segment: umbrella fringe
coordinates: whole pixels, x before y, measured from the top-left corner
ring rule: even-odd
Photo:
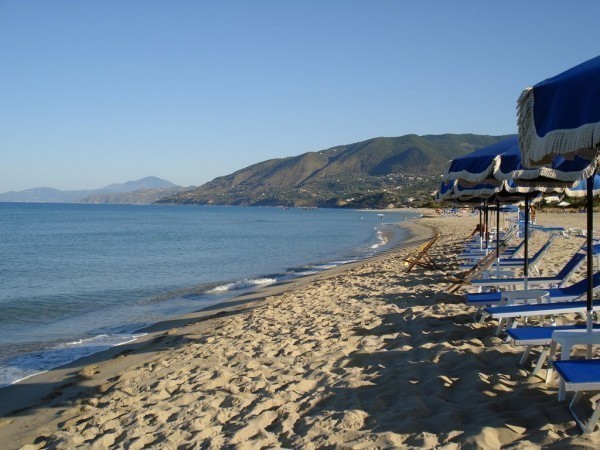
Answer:
[[[538,136],[535,124],[534,113],[534,94],[533,87],[528,87],[521,94],[518,100],[517,113],[518,119],[519,143],[523,157],[523,164],[529,167],[541,166],[552,162],[553,155],[559,154],[566,158],[572,158],[580,156],[592,162],[587,169],[579,173],[579,177],[588,177],[594,173],[599,158],[598,149],[600,142],[600,123],[586,124],[574,129],[565,129],[555,130],[542,137]],[[544,176],[554,179],[561,179],[562,173],[547,168],[547,172]]]
[[[462,180],[473,183],[478,183],[487,178],[498,170],[501,161],[499,155],[493,159],[491,164],[483,171],[478,173],[474,173],[464,170],[456,172],[450,172],[450,170],[453,160],[450,160],[447,165],[443,178],[444,181],[449,180],[461,179]]]

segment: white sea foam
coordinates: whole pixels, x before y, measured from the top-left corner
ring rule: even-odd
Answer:
[[[0,367],[0,387],[5,386],[19,382],[52,369],[72,362],[76,360],[110,348],[134,342],[147,333],[137,334],[103,334],[60,344],[53,347],[22,355],[5,362]]]
[[[378,242],[370,247],[372,249],[376,249],[386,245],[387,244],[387,240],[385,236],[381,231],[377,231],[377,236]]]
[[[245,279],[235,282],[225,284],[214,287],[216,288],[211,289],[206,292],[208,294],[218,294],[233,290],[255,287],[260,286],[264,286],[276,283],[278,279],[272,278],[258,278],[256,279]]]
[[[333,268],[337,267],[340,264],[331,263],[327,263],[325,264],[321,264],[313,266],[317,271],[327,270]]]
[[[83,347],[92,345],[97,346],[105,346],[109,347],[124,345],[128,343],[134,342],[141,337],[146,335],[148,333],[141,333],[137,334],[112,334],[114,335],[104,334],[99,335],[89,338],[83,338],[76,341],[65,343],[61,345],[66,347],[70,346],[76,346]]]

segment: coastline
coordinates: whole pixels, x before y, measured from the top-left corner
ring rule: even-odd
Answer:
[[[391,224],[402,222],[404,214],[389,214],[384,224],[375,214],[363,214],[356,211],[336,212],[266,211],[255,208],[237,209],[211,208],[209,214],[202,211],[189,212],[179,208],[174,213],[157,207],[158,218],[154,219],[154,211],[143,213],[136,239],[126,243],[116,232],[116,238],[94,249],[95,242],[104,242],[95,235],[103,231],[90,226],[81,231],[90,241],[90,245],[79,246],[59,264],[52,263],[53,256],[36,258],[35,253],[20,263],[18,253],[11,256],[11,246],[6,257],[17,261],[9,266],[7,288],[4,293],[8,302],[2,313],[2,321],[7,324],[0,333],[3,344],[0,359],[0,386],[6,386],[96,352],[136,339],[140,328],[201,309],[259,287],[321,271],[342,264],[363,259],[396,245],[406,235]],[[55,249],[45,249],[43,227],[33,227],[31,239],[23,239],[24,248],[37,248],[27,243],[42,238],[38,251],[39,255],[55,255]],[[182,217],[183,222],[176,243],[172,242],[175,232],[156,233],[157,228],[162,229]],[[237,226],[241,230],[233,232],[233,238],[222,241],[217,230]],[[118,209],[107,216],[117,225],[122,213]],[[85,212],[77,211],[73,216],[100,217],[84,208]],[[200,217],[207,232],[197,230],[196,223]],[[238,216],[249,218],[251,226],[244,226]],[[97,253],[110,254],[105,261],[92,255]],[[71,215],[57,221],[67,227]],[[38,295],[42,303],[28,309]],[[55,245],[62,248],[71,244],[59,241]],[[46,269],[36,274],[35,264]],[[148,239],[152,239],[153,246],[142,245]],[[271,228],[288,222],[277,231]],[[138,211],[130,211],[130,215],[139,216]],[[246,238],[246,229],[252,239]],[[215,239],[206,239],[207,233]]]
[[[180,329],[193,326],[210,331],[213,322],[232,314],[249,311],[283,294],[297,290],[317,281],[330,278],[375,260],[386,258],[391,254],[403,251],[430,237],[430,229],[416,224],[412,220],[394,224],[408,231],[406,239],[399,245],[361,260],[340,265],[320,272],[282,281],[233,296],[218,304],[190,313],[182,315],[136,330],[136,333],[146,334],[135,341],[110,348],[79,359],[68,364],[27,378],[12,385],[0,388],[0,441],[8,443],[12,437],[5,428],[8,422],[20,429],[18,436],[24,429],[30,429],[35,422],[43,423],[48,420],[46,409],[58,404],[64,404],[86,395],[95,393],[103,384],[123,371],[143,364],[149,359],[167,348]],[[12,421],[18,422],[22,416],[26,422],[19,426]],[[93,374],[81,373],[93,367]]]
[[[476,217],[436,217],[428,215],[409,224],[412,245],[277,286],[270,286],[234,299],[224,311],[209,311],[210,318],[189,317],[161,324],[143,342],[104,353],[102,361],[71,369],[65,381],[25,387],[15,398],[17,404],[32,387],[49,394],[39,405],[0,419],[0,441],[8,448],[87,448],[91,447],[176,448],[180,445],[203,448],[407,448],[539,448],[549,446],[595,448],[600,431],[582,437],[565,406],[556,400],[556,389],[517,364],[521,350],[494,336],[495,323],[473,323],[472,309],[465,306],[463,295],[448,294],[447,272],[456,272],[456,252],[477,221]],[[443,270],[416,269],[405,274],[403,260],[422,239],[428,237],[433,227],[441,233],[430,254]],[[556,238],[541,274],[553,273],[584,240],[580,238]],[[580,226],[585,216],[537,215],[541,225]],[[544,240],[541,235],[532,242],[532,253]]]

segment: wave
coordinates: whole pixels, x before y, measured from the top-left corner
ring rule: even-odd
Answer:
[[[234,290],[256,287],[261,286],[265,286],[276,283],[278,280],[275,278],[257,278],[255,279],[245,279],[235,282],[228,283],[221,285],[215,287],[211,289],[206,291],[206,294],[219,294]]]
[[[127,333],[125,334],[104,334],[62,343],[47,347],[45,346],[34,351],[7,359],[0,364],[0,387],[10,385],[60,366],[71,363],[76,360],[110,348],[134,342],[147,333]]]
[[[377,249],[387,245],[388,241],[388,240],[383,232],[379,230],[377,230],[377,234],[376,232],[378,242],[374,244],[369,248],[373,249]]]

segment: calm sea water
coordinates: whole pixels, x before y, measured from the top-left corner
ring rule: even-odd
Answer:
[[[393,225],[415,215],[388,212],[382,217],[373,212],[339,210],[217,207],[50,204],[32,204],[0,203],[0,386],[5,385],[107,348],[136,339],[140,328],[173,316],[205,308],[251,288],[310,273],[370,256],[402,241],[405,232]],[[391,234],[395,237],[387,243],[383,237]]]

